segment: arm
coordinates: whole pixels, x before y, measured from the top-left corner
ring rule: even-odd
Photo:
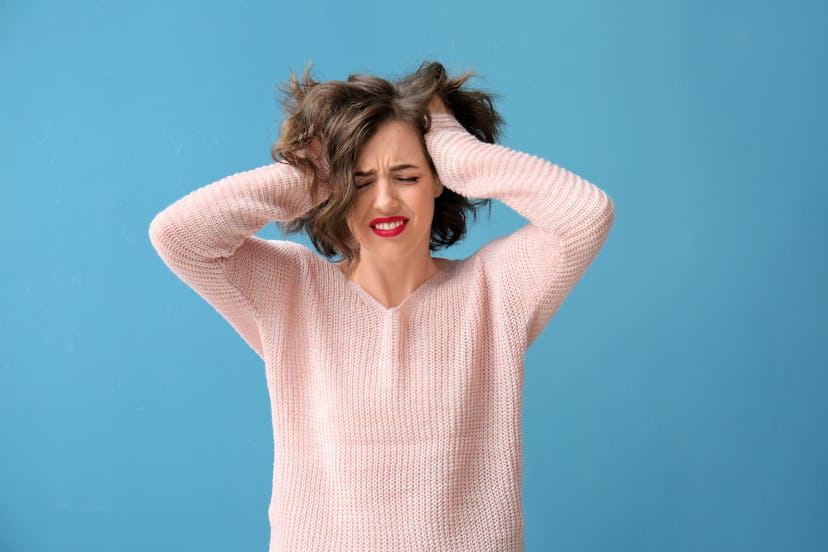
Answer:
[[[446,186],[466,197],[491,198],[498,199],[529,220],[528,224],[511,234],[492,241],[478,252],[487,276],[501,292],[506,313],[525,333],[527,349],[549,321],[595,257],[605,241],[614,220],[614,204],[604,191],[578,176],[546,160],[499,145],[482,142],[472,135],[449,113],[434,113],[432,117],[432,128],[426,136],[426,144],[441,179]]]
[[[330,188],[320,187],[320,196],[313,202],[305,191],[302,174],[295,166],[284,163],[275,163],[229,176],[191,192],[156,215],[150,224],[149,237],[153,246],[161,258],[176,275],[216,309],[258,354],[263,358],[255,296],[256,285],[261,283],[255,272],[267,270],[278,272],[278,281],[272,288],[287,287],[295,281],[298,260],[296,245],[289,242],[269,242],[253,235],[271,221],[288,221],[306,212],[330,196]]]

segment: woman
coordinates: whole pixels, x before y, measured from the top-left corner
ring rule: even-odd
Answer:
[[[446,550],[503,551],[523,549],[521,404],[525,353],[602,247],[614,219],[614,204],[602,190],[565,169],[537,157],[494,144],[501,120],[492,106],[492,95],[464,87],[471,73],[450,79],[440,63],[424,63],[417,71],[396,82],[352,74],[347,81],[315,82],[306,70],[301,84],[293,74],[285,90],[286,117],[272,152],[278,162],[224,178],[188,194],[156,215],[149,228],[151,242],[170,269],[220,312],[265,362],[275,442],[270,550]],[[465,259],[432,258],[431,252],[456,242],[464,235],[466,215],[481,205],[469,198],[499,199],[530,221],[516,232],[493,240]],[[341,256],[336,264],[293,242],[261,239],[254,235],[271,220],[290,233],[304,228],[323,257]]]

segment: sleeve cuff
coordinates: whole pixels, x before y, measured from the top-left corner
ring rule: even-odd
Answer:
[[[438,113],[434,114],[431,114],[431,125],[432,129],[444,129],[459,128],[465,130],[465,129],[452,114],[446,113]]]

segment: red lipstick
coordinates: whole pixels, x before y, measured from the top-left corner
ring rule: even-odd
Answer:
[[[401,233],[407,227],[407,220],[405,217],[397,216],[395,217],[385,217],[373,219],[370,224],[373,232],[381,237],[392,237]],[[398,226],[388,230],[381,229],[376,227],[376,224],[398,222],[398,221],[402,223]]]
[[[379,223],[388,222],[392,222],[400,220],[408,220],[404,217],[400,216],[396,216],[392,217],[382,217],[373,219],[368,225],[373,226]]]

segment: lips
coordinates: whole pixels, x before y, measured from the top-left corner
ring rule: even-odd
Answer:
[[[405,221],[409,220],[405,217],[399,216],[395,216],[393,217],[386,217],[376,218],[372,220],[369,224],[369,226],[374,226],[381,223],[401,221]]]
[[[375,219],[370,222],[379,221],[371,227],[371,231],[378,236],[382,238],[392,238],[397,235],[402,233],[402,232],[408,224],[408,220],[403,217],[393,217],[392,220]],[[391,225],[397,224],[392,228],[380,228],[378,225],[386,226],[386,224]]]

